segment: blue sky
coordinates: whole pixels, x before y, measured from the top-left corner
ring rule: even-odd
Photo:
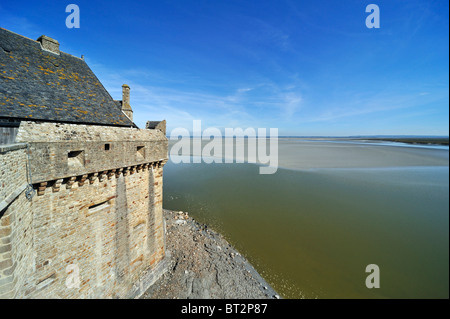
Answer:
[[[131,100],[136,124],[143,128],[147,120],[167,120],[168,132],[177,126],[192,129],[192,120],[202,120],[202,127],[279,128],[279,135],[335,136],[358,135],[449,135],[449,38],[448,1],[385,0],[333,0],[301,1],[288,0],[234,1],[195,0],[163,1],[27,1],[18,0],[0,2],[0,26],[33,39],[45,34],[58,40],[62,51],[78,56],[84,55],[87,63],[115,99],[121,99],[121,85],[126,82],[131,88]],[[80,29],[68,29],[65,24],[66,16],[65,8],[72,2],[80,7]],[[376,3],[380,9],[380,29],[366,28],[366,5]]]

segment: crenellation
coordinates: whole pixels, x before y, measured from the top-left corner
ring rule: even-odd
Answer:
[[[106,131],[110,130],[116,140],[109,150],[104,150],[104,141],[94,141],[88,131],[89,125],[58,124],[58,130],[65,126],[72,126],[67,129],[77,130],[77,136],[86,136],[86,141],[50,139],[45,143],[40,135],[49,136],[55,124],[51,123],[40,123],[24,122],[25,124],[20,126],[17,139],[22,142],[29,136],[33,136],[28,142],[30,146],[30,167],[32,179],[36,182],[92,173],[107,169],[129,166],[133,166],[147,162],[160,161],[167,157],[167,139],[159,130],[142,130],[138,133],[139,129],[99,127]],[[145,141],[131,140],[132,135]],[[127,131],[119,134],[118,129]],[[33,135],[29,134],[28,131],[34,131]],[[94,126],[91,130],[100,129]],[[131,136],[123,133],[133,133]],[[137,147],[142,147],[138,152]]]

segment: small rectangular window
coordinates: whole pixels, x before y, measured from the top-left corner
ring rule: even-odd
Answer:
[[[105,150],[108,151],[110,150],[110,144],[105,144],[104,147]]]
[[[75,158],[79,156],[83,151],[72,151],[68,153],[68,157],[71,158]]]
[[[80,150],[76,151],[69,151],[68,154],[68,165],[71,166],[84,166],[84,152],[83,150]]]
[[[145,158],[145,147],[143,146],[137,146],[137,154],[138,158]]]

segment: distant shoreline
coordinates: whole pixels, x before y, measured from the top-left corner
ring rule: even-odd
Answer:
[[[280,138],[293,139],[297,138],[301,139],[324,140],[345,140],[368,141],[380,141],[395,142],[411,144],[436,145],[449,146],[449,137],[441,137],[413,136],[409,136],[401,137],[403,136],[395,137],[379,137],[363,136],[359,136],[351,137],[353,136],[345,137],[308,137],[282,136],[278,137]]]
[[[340,140],[375,141],[383,141],[404,143],[411,144],[436,145],[449,146],[449,137],[429,136],[431,137],[423,136],[424,137],[418,136],[389,136],[385,137],[379,136],[278,136],[278,138],[283,139],[292,139],[315,140]],[[200,139],[203,137],[197,136],[191,136],[188,138],[195,139]],[[249,138],[249,137],[245,135],[241,137],[245,140]],[[171,140],[173,143],[179,140]],[[170,140],[170,136],[166,137]],[[234,135],[233,138],[237,138]],[[224,139],[228,137],[222,137]]]
[[[431,138],[423,137],[424,138],[416,137],[407,137],[403,138],[364,138],[364,140],[369,140],[384,141],[395,142],[413,144],[417,144],[436,145],[440,145],[449,146],[449,138],[434,138],[436,137]]]

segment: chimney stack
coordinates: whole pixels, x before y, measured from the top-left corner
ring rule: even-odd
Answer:
[[[127,84],[123,84],[122,87],[122,111],[132,122],[133,120],[133,112],[130,105],[130,88]]]
[[[42,35],[36,40],[39,42],[40,42],[43,49],[59,55],[60,53],[59,46],[59,42],[56,40],[44,35]]]

